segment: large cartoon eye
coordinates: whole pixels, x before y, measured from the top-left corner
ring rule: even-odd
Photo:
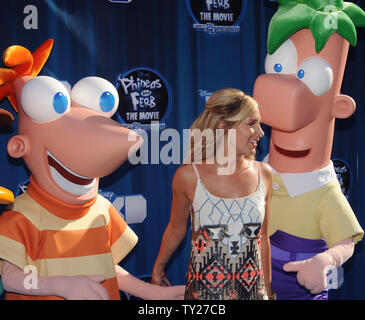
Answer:
[[[92,109],[101,113],[109,117],[113,115],[117,109],[119,104],[119,99],[117,91],[113,85],[108,81],[104,79],[97,77],[88,77],[83,79],[76,83],[72,90],[71,95],[72,101],[76,103],[81,106]]]
[[[28,81],[24,86],[21,93],[21,104],[23,110],[33,121],[43,123],[54,121],[66,114],[70,109],[70,96],[65,86],[55,79],[47,76],[39,76]]]
[[[297,70],[297,60],[298,60],[296,47],[293,42],[289,39],[283,44],[271,55],[267,54],[265,62],[265,72],[271,74],[295,74]]]
[[[302,81],[307,85],[314,95],[320,96],[327,92],[331,88],[333,80],[333,72],[329,63],[321,58],[316,57],[312,57],[303,61],[298,70],[297,74],[297,78]]]

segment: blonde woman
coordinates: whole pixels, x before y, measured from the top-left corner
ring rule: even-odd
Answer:
[[[257,103],[253,98],[236,89],[227,88],[216,91],[208,100],[204,112],[196,119],[191,128],[191,143],[189,156],[193,163],[183,165],[176,171],[173,181],[173,197],[170,221],[164,233],[159,253],[154,265],[152,276],[152,283],[162,285],[171,285],[165,275],[164,269],[169,259],[186,235],[188,218],[191,214],[192,228],[191,254],[186,275],[186,284],[185,299],[210,300],[246,300],[267,299],[274,296],[271,287],[271,277],[270,246],[267,231],[272,183],[272,172],[267,166],[254,160],[257,144],[260,138],[264,135],[260,125],[260,116]]]

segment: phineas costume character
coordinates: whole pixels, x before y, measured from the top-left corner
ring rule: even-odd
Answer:
[[[356,105],[353,99],[340,93],[349,45],[356,45],[356,26],[365,26],[365,13],[361,8],[350,2],[322,0],[279,0],[279,9],[270,22],[268,37],[268,53],[265,63],[266,74],[257,77],[254,89],[254,97],[258,101],[263,122],[272,127],[269,154],[266,159],[274,171],[274,187],[271,206],[269,230],[271,244],[273,289],[279,299],[328,299],[326,274],[332,268],[338,268],[352,256],[355,244],[362,239],[364,233],[340,187],[331,159],[331,154],[335,122],[335,118],[347,118],[355,112]]]
[[[18,113],[18,134],[10,139],[7,149],[11,157],[23,158],[31,173],[30,183],[26,193],[16,198],[13,207],[0,215],[0,248],[1,274],[7,299],[27,300],[32,299],[120,299],[119,290],[147,299],[173,299],[184,293],[184,287],[163,288],[146,283],[134,277],[119,266],[119,262],[127,255],[137,242],[137,237],[109,201],[97,194],[99,179],[111,173],[127,160],[129,152],[135,152],[144,141],[140,137],[111,119],[118,106],[118,94],[113,85],[103,78],[88,77],[77,82],[70,93],[57,79],[46,76],[37,76],[47,59],[53,46],[53,40],[48,40],[32,54],[26,48],[19,46],[9,47],[4,54],[4,63],[9,69],[0,69],[0,88],[1,98],[7,96]],[[27,270],[36,273],[36,283],[27,283]]]

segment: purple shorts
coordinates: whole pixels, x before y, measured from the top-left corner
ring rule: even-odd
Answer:
[[[328,300],[328,289],[318,294],[311,294],[309,290],[299,284],[297,280],[297,272],[285,272],[282,267],[287,263],[293,261],[306,260],[328,249],[327,245],[323,239],[317,240],[306,239],[291,235],[279,230],[270,237],[271,246],[272,268],[272,284],[273,290],[276,294],[278,300]]]

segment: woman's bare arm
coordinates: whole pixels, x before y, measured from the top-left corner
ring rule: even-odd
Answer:
[[[191,201],[190,198],[191,188],[194,183],[195,175],[191,172],[192,170],[191,166],[183,166],[178,169],[175,174],[172,185],[173,196],[170,220],[163,236],[158,256],[155,262],[152,274],[152,283],[160,285],[170,284],[165,275],[165,267],[172,255],[185,237],[187,229],[187,224],[190,212],[190,205]]]

